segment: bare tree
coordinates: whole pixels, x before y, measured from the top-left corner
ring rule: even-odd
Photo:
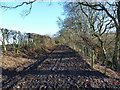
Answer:
[[[115,1],[113,2],[101,2],[103,3],[99,2],[94,3],[96,2],[92,3],[86,2],[78,2],[79,5],[83,5],[84,6],[89,7],[94,10],[101,12],[105,12],[110,19],[111,17],[111,19],[114,23],[114,27],[116,28],[116,32],[115,47],[113,56],[113,60],[112,58],[114,64],[114,68],[119,69],[118,63],[120,62],[120,46],[119,48],[120,44],[120,1],[116,2]]]

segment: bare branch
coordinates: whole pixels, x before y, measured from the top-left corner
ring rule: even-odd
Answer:
[[[15,6],[11,6],[1,5],[0,8],[9,8],[7,9],[17,8],[26,4],[27,5],[31,4],[37,1],[38,0],[35,0],[27,2],[22,2],[22,3]]]
[[[25,16],[29,15],[32,9],[32,4],[31,2],[29,10],[26,12],[25,11]]]
[[[107,27],[112,21],[111,19],[110,22],[106,24],[106,25],[103,31],[100,35],[100,36],[106,32],[107,28]]]
[[[82,5],[87,6],[95,10],[100,11],[105,11],[108,16],[114,21],[116,26],[118,26],[117,22],[115,17],[111,15],[109,11],[108,12],[107,8],[104,8],[106,7],[102,4],[101,3],[97,4],[90,4],[86,2],[78,2],[79,5]],[[97,8],[98,7],[100,8]]]
[[[1,5],[0,8],[13,9],[20,7],[24,5],[30,5],[29,10],[28,9],[25,13],[25,16],[29,15],[32,9],[32,4],[38,0],[34,0],[27,2],[23,2],[17,5],[13,6]]]

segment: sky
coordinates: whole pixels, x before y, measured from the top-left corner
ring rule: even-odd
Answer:
[[[36,33],[42,35],[52,35],[56,33],[60,30],[58,26],[56,21],[58,20],[58,17],[64,18],[63,13],[63,9],[62,5],[58,4],[58,2],[52,2],[50,5],[50,2],[35,2],[34,4],[33,2],[33,7],[31,13],[27,16],[22,15],[23,13],[27,8],[27,6],[25,5],[16,9],[0,9],[0,27],[5,28],[12,30],[14,30],[24,32]],[[19,2],[6,2],[5,4],[9,5],[13,5],[13,6]]]

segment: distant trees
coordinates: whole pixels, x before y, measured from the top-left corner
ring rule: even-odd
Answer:
[[[8,30],[6,29],[1,28],[0,31],[1,29],[2,38],[2,42],[3,52],[6,52],[5,39],[6,41],[7,35]]]
[[[19,31],[10,30],[3,28],[0,29],[1,30],[0,32],[2,36],[2,40],[1,40],[2,42],[3,52],[6,53],[10,51],[13,51],[17,54],[21,53],[23,51],[28,50],[26,51],[32,50],[30,51],[39,50],[44,50],[44,52],[46,48],[54,45],[54,43],[53,39],[48,36],[42,36],[38,34],[30,33],[22,33]]]

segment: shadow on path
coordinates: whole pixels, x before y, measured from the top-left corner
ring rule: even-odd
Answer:
[[[41,59],[36,62],[25,68],[24,69],[23,71],[17,72],[14,69],[13,71],[6,70],[6,71],[5,70],[3,71],[3,75],[7,75],[9,78],[11,78],[18,75],[19,77],[21,77],[20,80],[29,74],[32,74],[32,75],[46,75],[47,77],[49,75],[52,74],[52,75],[58,75],[59,74],[59,75],[73,75],[73,76],[77,76],[80,75],[80,76],[86,76],[86,77],[89,77],[89,76],[102,77],[102,78],[106,78],[107,76],[98,71],[95,71],[94,70],[90,68],[90,66],[84,60],[83,61],[81,56],[77,54],[78,53],[71,49],[70,47],[67,46],[57,46],[54,51],[48,57],[42,57],[40,58]],[[63,70],[56,69],[56,70],[49,70],[49,67],[51,65],[51,66],[56,66],[55,68],[59,68],[59,67],[62,67],[63,68]],[[42,65],[42,64],[46,66],[46,68],[43,67],[41,67],[45,69],[43,70],[40,69],[40,70],[37,70],[37,68],[40,64]],[[7,88],[11,88],[14,86],[19,82],[19,80],[16,81],[14,82],[13,82],[13,84]],[[61,59],[61,61],[58,64],[57,66],[53,64],[56,64],[56,61],[58,60]],[[78,70],[74,69],[74,67],[76,67],[79,68],[80,67],[84,69],[78,69]],[[5,82],[3,82],[4,87],[6,87],[6,84],[9,84]],[[48,59],[48,61],[49,63],[46,63],[46,59]],[[61,64],[66,64],[62,67],[62,65]],[[90,70],[86,70],[88,67]],[[69,68],[73,68],[73,69],[71,69],[69,70]],[[82,67],[80,65],[84,65]],[[70,65],[69,65],[69,62],[70,62]],[[73,66],[70,66],[70,65],[73,65]],[[75,57],[76,59],[74,59]],[[76,66],[74,66],[75,64]],[[68,70],[66,68],[68,68]],[[69,60],[67,61],[67,60]],[[16,78],[16,79],[18,79]],[[45,60],[45,61],[44,60]],[[43,62],[44,61],[44,62]],[[43,62],[43,63],[42,62]],[[77,64],[77,65],[76,64]],[[67,65],[68,65],[68,66]],[[48,68],[48,69],[47,69]],[[64,69],[65,69],[65,70]],[[13,80],[14,81],[14,80]]]

